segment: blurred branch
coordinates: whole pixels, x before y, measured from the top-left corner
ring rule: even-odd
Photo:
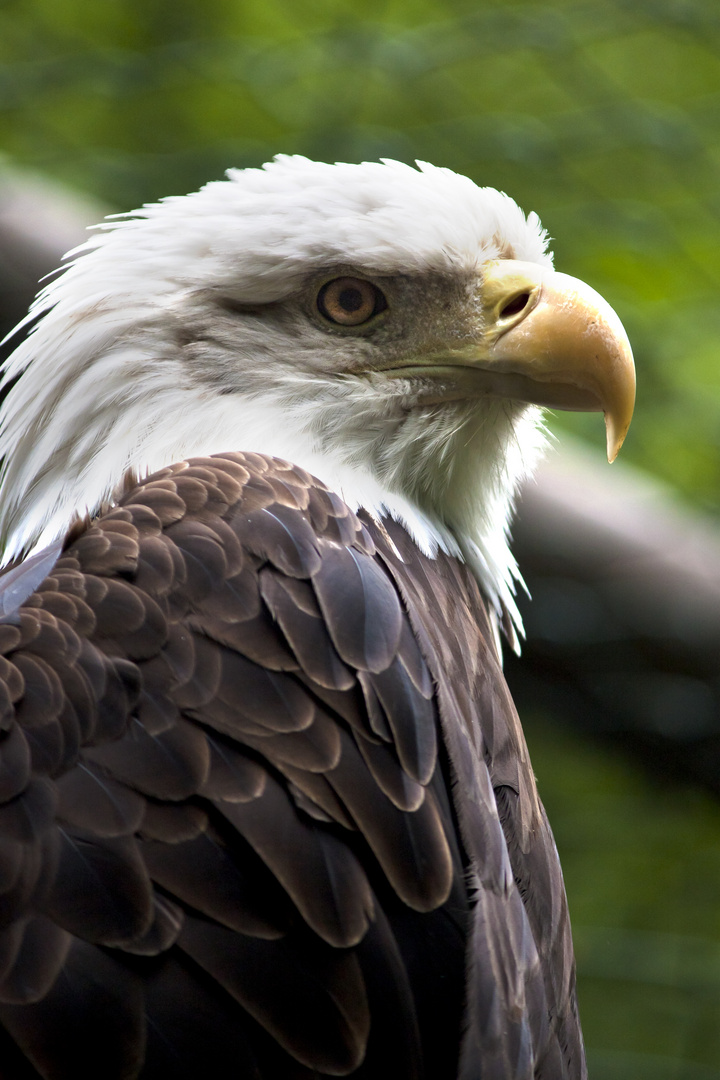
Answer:
[[[24,315],[37,292],[40,279],[57,267],[63,255],[86,239],[88,222],[100,221],[106,212],[90,200],[81,198],[39,177],[4,166],[0,168],[0,338],[4,337]]]
[[[629,466],[603,464],[600,446],[596,458],[580,445],[563,438],[563,446],[542,465],[535,482],[524,491],[515,530],[515,550],[533,599],[522,603],[528,637],[521,662],[508,661],[508,677],[520,710],[543,708],[591,734],[607,736],[668,773],[700,783],[720,796],[720,529],[667,488]]]

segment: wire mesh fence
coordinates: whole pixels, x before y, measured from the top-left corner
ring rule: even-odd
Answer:
[[[639,373],[639,408],[624,454],[671,481],[716,513],[720,506],[720,7],[715,0],[573,0],[526,3],[447,0],[374,0],[361,6],[346,0],[205,0],[1,0],[0,5],[0,145],[8,159],[51,175],[119,210],[195,187],[231,166],[257,166],[277,152],[302,153],[325,160],[427,159],[509,192],[526,210],[535,209],[554,238],[557,265],[595,284],[621,313],[636,348]],[[578,945],[583,1005],[594,1079],[720,1077],[720,921],[707,894],[720,862],[720,817],[708,800],[681,824],[681,795],[668,795],[667,850],[641,830],[615,866],[611,856],[596,872],[595,893],[603,875],[642,875],[636,886],[649,894],[669,887],[663,875],[684,871],[688,910],[683,921],[681,884],[672,884],[673,910],[650,930],[614,907],[618,925],[608,930],[597,906],[581,915]],[[608,822],[623,784],[595,760],[593,769],[604,792],[582,818],[580,794],[559,819],[581,818],[577,831],[562,834],[581,911],[584,868],[573,862],[573,845],[594,844],[601,829],[621,829],[623,814],[649,814],[645,801]],[[562,781],[560,766],[583,774],[582,753],[561,744],[544,795]],[[703,839],[685,862],[675,831],[699,828]],[[603,444],[596,418],[561,419],[576,430]],[[702,926],[693,938],[699,876],[705,873]]]
[[[300,152],[331,161],[387,157],[430,159],[510,192],[526,209],[536,208],[555,240],[561,267],[589,279],[619,308],[630,328],[639,358],[641,399],[627,454],[717,508],[720,483],[720,366],[717,362],[720,228],[720,10],[714,0],[597,0],[544,3],[378,2],[360,8],[343,0],[324,4],[217,0],[199,7],[188,0],[115,0],[96,6],[82,0],[6,0],[0,7],[0,140],[8,155],[99,196],[114,208],[126,209],[148,199],[192,189],[230,166],[257,165],[277,152]],[[591,430],[586,420],[564,420],[584,434]]]

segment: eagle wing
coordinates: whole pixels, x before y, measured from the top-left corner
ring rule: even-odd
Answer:
[[[115,508],[70,536],[49,575],[18,610],[0,619],[0,1048],[5,1078],[195,1078],[200,1075],[285,1079],[334,1075],[402,1080],[581,1077],[584,1073],[566,905],[554,844],[536,793],[522,732],[499,667],[487,613],[472,576],[454,559],[423,557],[399,525],[356,516],[338,497],[297,467],[257,455],[228,454],[167,467],[125,495]]]

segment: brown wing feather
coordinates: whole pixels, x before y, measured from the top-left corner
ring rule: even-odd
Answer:
[[[399,527],[362,520],[299,468],[255,455],[225,454],[165,468],[126,495],[119,506],[72,536],[48,576],[20,609],[0,620],[0,1048],[6,1080],[212,1076],[280,1080],[346,1075],[362,1080],[452,1080],[456,1077],[582,1076],[565,895],[551,839],[535,790],[522,734],[497,665],[484,606],[470,577],[453,560],[423,558]]]
[[[476,896],[468,978],[468,1027],[461,1055],[461,1080],[477,1076],[477,1061],[486,1062],[483,1076],[572,1077],[587,1075],[577,1010],[572,940],[562,875],[552,834],[538,796],[521,725],[500,670],[487,613],[474,580],[465,567],[441,554],[434,562],[421,558],[403,530],[390,521],[386,525],[392,544],[367,521],[379,553],[400,587],[415,631],[436,681],[443,733],[456,777],[456,803],[462,837],[472,866]],[[453,597],[452,634],[448,634],[442,598]]]

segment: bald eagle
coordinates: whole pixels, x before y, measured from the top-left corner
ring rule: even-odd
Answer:
[[[5,365],[6,397],[0,413],[0,535],[6,572],[0,580],[0,1053],[3,1079],[224,1077],[284,1080],[330,1076],[401,1080],[555,1079],[585,1076],[567,905],[554,841],[536,790],[522,730],[501,673],[498,627],[515,647],[521,630],[508,530],[517,485],[532,471],[545,442],[541,407],[604,411],[610,460],[624,441],[634,402],[634,373],[628,340],[614,311],[587,285],[554,271],[541,224],[504,195],[445,169],[392,162],[326,165],[295,156],[280,158],[103,225],[41,292],[25,322],[31,330]]]

